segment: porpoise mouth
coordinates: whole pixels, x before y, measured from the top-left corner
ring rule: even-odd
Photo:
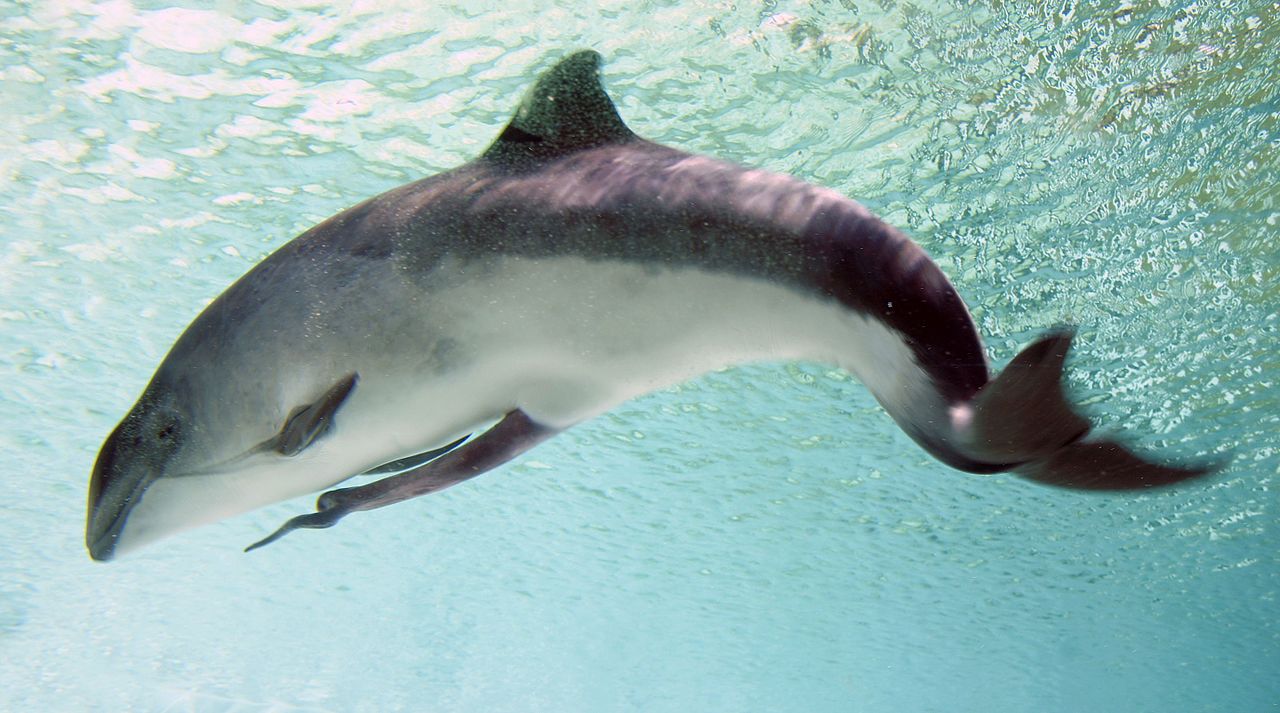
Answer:
[[[91,487],[91,495],[86,532],[86,544],[92,559],[105,562],[114,558],[119,539],[129,515],[149,483],[149,479],[138,479],[128,493],[116,493],[111,490],[119,490],[125,487],[126,483],[115,483],[114,487]],[[99,484],[99,474],[96,468],[93,479],[94,486]]]
[[[114,557],[116,545],[127,514],[125,510],[118,510],[109,514],[96,510],[91,510],[86,536],[86,542],[91,558],[97,561],[109,561]]]
[[[109,561],[115,556],[118,542],[130,512],[141,499],[143,493],[155,479],[154,475],[139,475],[128,471],[136,470],[139,463],[131,457],[122,458],[120,443],[125,424],[122,423],[107,439],[95,463],[90,482],[86,531],[86,544],[91,558],[97,561]]]

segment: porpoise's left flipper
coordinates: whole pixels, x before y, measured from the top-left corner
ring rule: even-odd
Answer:
[[[400,473],[426,464],[453,450],[464,443],[471,436],[468,434],[442,447],[385,463],[365,471],[360,475],[378,475],[392,473]]]
[[[556,434],[561,430],[539,424],[518,408],[509,413],[495,425],[478,437],[430,462],[408,471],[361,486],[327,491],[317,499],[317,512],[294,517],[269,536],[247,547],[246,553],[271,543],[296,529],[321,529],[330,527],[351,512],[374,509],[441,490],[490,470],[516,457]]]

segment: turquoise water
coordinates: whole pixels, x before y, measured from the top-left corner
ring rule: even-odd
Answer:
[[[1280,709],[1280,502],[1280,349],[1280,6],[1263,2],[970,3],[871,1],[724,3],[503,4],[500,10],[409,2],[164,4],[52,1],[0,4],[0,298],[0,484],[0,707],[6,710],[197,711],[1259,711]],[[774,364],[731,369],[638,400],[545,444],[514,465],[442,494],[348,519],[332,531],[300,533],[249,556],[239,550],[312,504],[305,498],[191,532],[106,566],[90,563],[82,543],[86,483],[95,453],[179,333],[206,302],[263,256],[309,225],[367,196],[468,160],[497,134],[532,75],[556,53],[585,46],[604,53],[606,83],[633,128],[663,143],[800,176],[847,193],[912,233],[950,274],[973,309],[997,364],[1046,326],[1080,324],[1070,387],[1105,426],[1131,434],[1141,447],[1189,457],[1233,453],[1232,466],[1213,479],[1148,494],[1086,495],[951,471],[920,453],[851,377],[818,364]]]

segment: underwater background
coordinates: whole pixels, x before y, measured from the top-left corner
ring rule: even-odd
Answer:
[[[64,711],[1280,711],[1280,504],[1275,493],[1280,457],[1280,4],[1258,0],[679,2],[422,2],[0,0],[0,13],[0,607],[0,709]],[[818,364],[766,364],[730,369],[630,402],[543,445],[513,465],[440,494],[349,518],[332,530],[300,533],[248,556],[240,550],[314,502],[306,497],[171,538],[107,566],[91,562],[82,544],[87,482],[96,452],[180,332],[212,298],[263,256],[317,221],[374,194],[471,159],[499,133],[534,74],[569,49],[600,50],[606,86],[637,133],[680,148],[787,173],[842,191],[908,231],[938,260],[971,307],[997,367],[1047,327],[1079,324],[1069,387],[1104,429],[1127,433],[1141,450],[1195,461],[1231,454],[1225,472],[1163,491],[1111,494],[1069,492],[952,471],[921,453],[851,376]]]

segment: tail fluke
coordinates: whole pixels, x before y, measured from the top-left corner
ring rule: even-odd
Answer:
[[[1062,390],[1062,377],[1065,358],[1074,333],[1069,329],[1048,334],[1020,352],[997,377],[985,385],[969,404],[972,411],[968,434],[968,454],[981,461],[992,463],[1019,464],[1046,458],[1064,446],[1083,437],[1090,429],[1090,423],[1075,412]]]
[[[1110,440],[1079,441],[1060,449],[1046,459],[1029,463],[1014,470],[1018,474],[1031,480],[1049,485],[1077,489],[1108,490],[1128,490],[1168,485],[1207,474],[1217,470],[1216,466],[1177,467],[1152,463],[1137,456],[1120,444]]]
[[[969,404],[969,410],[957,423],[966,455],[986,463],[1005,464],[1017,474],[1037,482],[1067,488],[1105,490],[1128,490],[1167,485],[1210,473],[1216,466],[1180,467],[1151,463],[1111,439],[1085,440],[1091,425],[1068,403],[1062,387],[1063,368],[1074,330],[1062,329],[1046,335],[1019,353],[999,375],[985,386]]]

